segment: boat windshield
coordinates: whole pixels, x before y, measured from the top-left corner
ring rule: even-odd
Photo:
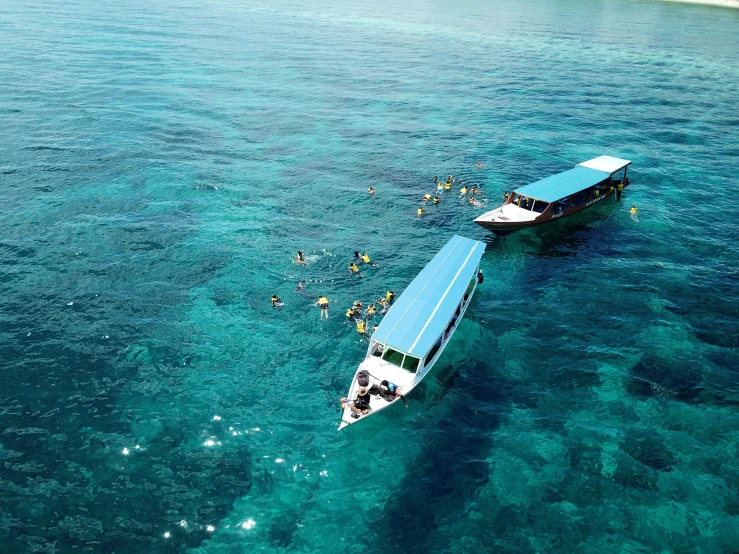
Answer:
[[[391,348],[386,348],[382,356],[383,360],[388,362],[399,367],[401,366],[403,360],[404,354],[395,350]]]

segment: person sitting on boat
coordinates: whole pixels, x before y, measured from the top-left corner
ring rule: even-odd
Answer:
[[[504,192],[503,195],[504,202],[507,202],[510,197],[510,194],[508,192]]]
[[[351,275],[357,275],[361,278],[363,277],[358,268],[354,262],[349,263],[349,270]]]
[[[386,380],[380,382],[380,386],[378,389],[378,393],[382,398],[388,402],[391,402],[399,398],[402,400],[406,408],[408,408],[408,405],[402,392],[402,388],[399,387],[393,383]]]
[[[370,406],[371,395],[378,395],[378,389],[377,385],[365,386],[360,385],[356,399],[349,404],[352,412],[353,412],[352,417],[356,419],[363,415],[369,414]]]
[[[277,309],[281,309],[284,305],[284,303],[283,303],[278,295],[272,295],[271,299],[272,307]]]
[[[304,265],[308,264],[304,257],[302,250],[299,250],[296,257],[295,262]]]
[[[433,199],[433,204],[438,204],[440,202],[440,198],[437,196],[436,195]]]

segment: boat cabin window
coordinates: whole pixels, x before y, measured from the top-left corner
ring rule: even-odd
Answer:
[[[406,355],[401,367],[411,372],[415,372],[418,368],[420,359],[414,356]]]
[[[532,211],[539,213],[543,213],[545,211],[549,204],[546,202],[544,202],[536,199],[533,205]]]
[[[382,356],[382,359],[387,362],[400,367],[403,360],[404,354],[395,350],[391,348],[386,348]]]
[[[554,201],[553,211],[554,213],[558,213],[564,210],[568,207],[570,202],[571,196],[570,196],[563,198],[555,202]]]
[[[425,364],[428,364],[434,357],[441,347],[442,343],[442,339],[440,336],[439,338],[434,345],[427,355],[425,359]]]
[[[370,350],[373,356],[379,357],[383,354],[384,348],[382,344],[373,341],[373,343]]]

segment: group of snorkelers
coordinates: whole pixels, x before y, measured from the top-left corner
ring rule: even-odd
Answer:
[[[351,307],[347,309],[345,316],[349,323],[354,323],[358,334],[363,338],[370,336],[377,329],[378,324],[374,322],[370,332],[369,323],[377,314],[381,315],[385,315],[396,296],[393,291],[387,291],[384,297],[379,298],[375,303],[370,303],[365,309],[360,301],[355,301]]]
[[[360,255],[359,251],[354,251],[354,260],[350,262],[349,267],[349,271],[351,276],[357,275],[359,278],[363,278],[363,276],[358,266],[357,267],[357,262],[361,261],[365,265],[373,267],[377,267],[377,264],[371,261],[370,257],[366,252]]]
[[[468,195],[468,201],[471,205],[480,206],[484,205],[474,196],[480,193],[479,187],[473,185],[470,187],[463,185],[459,190],[460,198],[464,198]],[[434,176],[433,182],[437,187],[437,191],[446,190],[451,190],[454,183],[454,175],[449,175],[445,181],[439,180],[438,176]],[[426,212],[425,205],[430,201],[434,204],[440,203],[441,198],[437,195],[432,197],[431,194],[424,194],[421,205],[417,210],[417,215],[422,217]],[[482,168],[482,166],[479,162],[476,167]]]

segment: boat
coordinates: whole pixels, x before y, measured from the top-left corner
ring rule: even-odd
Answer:
[[[473,221],[496,234],[505,234],[518,230],[552,222],[583,210],[602,201],[615,194],[619,200],[624,187],[629,185],[626,173],[631,161],[604,155],[579,164],[575,168],[546,178],[514,190],[500,207],[485,213]],[[615,174],[623,169],[623,174],[620,179],[614,178]]]
[[[370,395],[369,412],[362,416],[351,411],[351,403],[356,399],[361,386],[379,386],[384,380],[397,385],[405,396],[421,382],[438,360],[458,326],[477,287],[480,261],[485,249],[484,243],[455,235],[435,256],[392,304],[388,312],[371,337],[365,359],[359,366],[353,378],[346,398],[342,400],[343,408],[339,430],[367,418],[396,403],[399,397],[389,400],[380,395]]]

